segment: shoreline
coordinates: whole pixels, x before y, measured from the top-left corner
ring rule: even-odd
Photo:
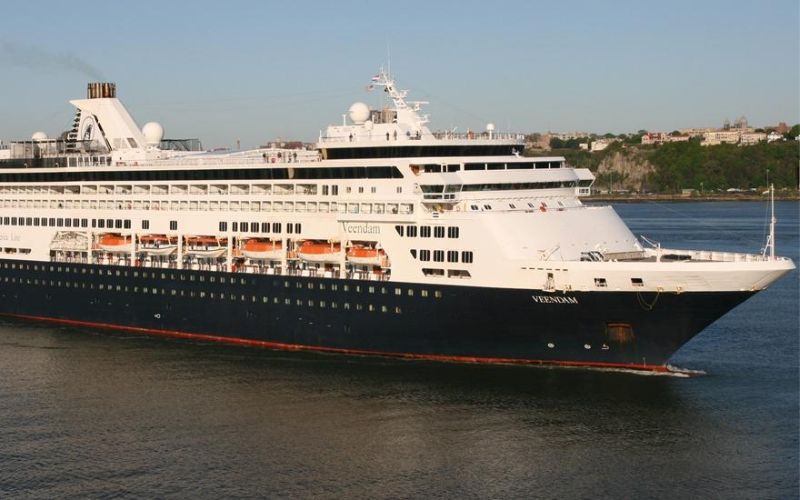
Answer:
[[[595,202],[599,201],[614,202],[630,202],[653,201],[680,202],[701,202],[718,201],[722,202],[739,201],[769,201],[769,195],[742,193],[731,194],[728,193],[724,194],[684,196],[678,194],[623,194],[580,196],[581,201]],[[775,201],[800,201],[800,193],[795,191],[788,193],[775,193]]]

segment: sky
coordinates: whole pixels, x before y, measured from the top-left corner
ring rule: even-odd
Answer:
[[[119,96],[140,126],[149,121],[161,122],[169,138],[200,137],[205,147],[253,147],[278,138],[313,142],[328,124],[339,124],[352,102],[361,101],[381,108],[383,93],[365,91],[370,79],[381,66],[389,66],[400,88],[410,89],[409,100],[429,100],[430,129],[483,130],[490,121],[503,131],[521,132],[572,131],[606,132],[669,131],[684,127],[720,126],[743,115],[755,126],[800,122],[800,9],[798,0],[645,2],[639,1],[402,1],[213,1],[63,2],[7,2],[0,14],[0,140],[25,139],[39,129],[54,137],[70,126],[75,111],[67,100],[84,97],[87,81],[116,81]]]

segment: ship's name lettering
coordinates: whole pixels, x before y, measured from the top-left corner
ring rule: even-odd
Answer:
[[[12,235],[6,234],[0,234],[0,241],[21,241],[21,236],[18,234],[10,234]]]
[[[358,234],[380,234],[380,226],[373,225],[367,224],[345,224],[345,231],[349,233]]]
[[[532,298],[534,302],[544,304],[578,304],[578,301],[576,297],[568,296],[551,296],[533,295]]]

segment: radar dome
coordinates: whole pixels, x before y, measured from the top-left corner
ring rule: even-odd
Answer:
[[[352,122],[356,124],[362,124],[369,119],[370,115],[370,110],[367,104],[360,102],[355,102],[349,109],[349,117]]]
[[[142,134],[144,135],[146,144],[150,146],[158,147],[163,137],[164,133],[164,129],[159,123],[155,122],[147,122],[142,128]]]
[[[46,133],[41,131],[36,131],[38,132],[33,133],[31,137],[33,141],[44,141],[48,140],[48,137]]]
[[[486,126],[486,130],[489,132],[491,132],[495,130],[495,125],[492,123],[488,123]]]

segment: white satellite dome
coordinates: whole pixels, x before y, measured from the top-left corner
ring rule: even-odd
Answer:
[[[368,105],[362,102],[355,102],[349,109],[349,117],[351,121],[355,124],[362,124],[369,119],[370,115],[370,110]]]
[[[44,141],[48,140],[48,137],[46,133],[42,131],[38,131],[34,133],[33,133],[31,137],[32,141]]]
[[[157,122],[147,122],[142,128],[142,134],[144,135],[147,146],[151,146],[158,147],[164,135],[164,130],[162,126]]]
[[[488,123],[486,126],[486,130],[489,132],[493,132],[495,129],[495,125],[492,123]]]

